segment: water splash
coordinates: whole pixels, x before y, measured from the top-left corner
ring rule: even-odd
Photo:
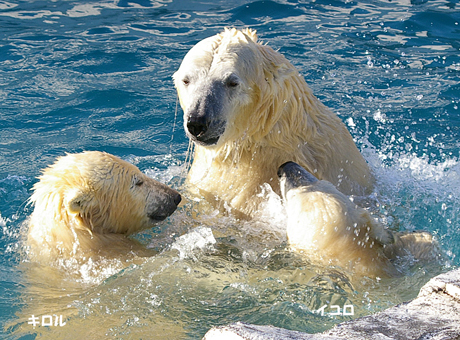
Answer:
[[[194,229],[188,233],[176,239],[176,241],[172,244],[171,249],[176,249],[179,253],[179,258],[182,260],[188,258],[192,258],[196,260],[196,256],[193,254],[198,250],[202,251],[205,250],[211,250],[213,245],[216,244],[216,240],[214,237],[211,229],[202,226]]]

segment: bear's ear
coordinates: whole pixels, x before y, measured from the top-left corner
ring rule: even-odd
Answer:
[[[254,42],[256,43],[258,39],[256,30],[248,28],[242,30],[242,33],[248,37]]]
[[[374,231],[374,235],[375,239],[381,243],[382,245],[386,245],[393,244],[395,241],[394,237],[392,232],[388,230],[383,228],[383,225],[382,228]]]
[[[369,223],[371,230],[371,234],[370,236],[372,237],[382,245],[386,245],[393,244],[395,240],[392,232],[384,227],[381,223],[375,220],[374,220],[370,223]],[[369,218],[371,218],[370,215]]]
[[[77,214],[81,212],[85,209],[83,208],[88,205],[90,198],[88,194],[77,189],[78,190],[74,190],[67,193],[64,202],[65,206],[69,212],[73,214]]]
[[[267,77],[267,73],[273,77],[273,79],[281,83],[286,79],[299,73],[285,60],[279,58],[279,53],[275,51],[270,47],[265,45],[260,45],[259,50],[262,54],[265,60],[264,66],[263,68],[266,78],[270,79],[271,77]]]
[[[290,77],[294,75],[295,71],[285,63],[283,63],[276,66],[276,73],[275,77],[278,78],[279,81],[284,81],[285,79]]]

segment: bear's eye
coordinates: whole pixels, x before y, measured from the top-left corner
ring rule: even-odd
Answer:
[[[190,79],[187,77],[183,79],[182,82],[185,86],[188,86],[190,83]]]
[[[231,88],[234,88],[240,85],[240,79],[235,75],[233,75],[229,77],[226,82],[226,85]]]
[[[236,87],[240,84],[236,81],[230,81],[228,84],[229,87]]]
[[[136,176],[134,176],[133,180],[134,186],[135,186],[139,187],[143,185],[144,181],[140,178]]]

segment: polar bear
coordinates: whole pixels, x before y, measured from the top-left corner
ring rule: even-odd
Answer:
[[[144,264],[147,256],[156,255],[155,251],[129,238],[130,234],[156,225],[174,212],[181,200],[181,195],[175,190],[148,177],[135,166],[117,157],[103,152],[91,151],[59,157],[55,163],[44,170],[33,188],[34,192],[29,201],[35,207],[27,223],[28,231],[25,241],[28,259],[33,265],[26,261],[21,262],[26,282],[23,299],[27,302],[18,314],[21,321],[14,328],[17,335],[29,334],[31,330],[25,321],[31,315],[46,315],[59,312],[64,317],[65,327],[60,331],[55,327],[42,327],[43,338],[64,339],[74,338],[103,339],[114,329],[126,329],[126,320],[122,312],[112,309],[104,318],[104,322],[99,318],[90,318],[81,315],[80,300],[83,292],[94,292],[104,280],[113,275],[113,280],[105,281],[97,296],[114,294],[108,291],[106,284],[118,291],[120,280],[115,274],[133,264]],[[151,320],[156,332],[152,339],[183,339],[186,332],[182,322],[162,315],[158,309]],[[142,338],[135,327],[129,330],[132,337]],[[143,275],[143,274],[130,275],[129,281]],[[122,273],[121,283],[126,282]],[[143,327],[144,336],[148,328]],[[119,294],[112,299],[121,298]]]
[[[287,238],[292,249],[304,253],[315,262],[331,265],[336,265],[355,273],[373,277],[388,277],[397,276],[401,274],[392,262],[399,257],[408,255],[418,260],[426,261],[435,259],[439,251],[431,235],[426,232],[400,233],[394,233],[386,229],[364,209],[356,206],[349,198],[335,188],[330,182],[318,179],[294,162],[288,162],[279,167],[278,174],[282,195],[286,209],[287,217]]]
[[[143,249],[139,244],[127,238],[128,235],[153,226],[159,221],[163,220],[174,212],[181,200],[181,195],[175,190],[146,176],[135,166],[112,155],[96,151],[61,156],[53,165],[44,170],[38,182],[33,187],[34,192],[30,199],[34,206],[34,210],[30,217],[27,243],[30,247],[30,253],[35,256],[47,259],[58,258],[72,258],[79,256],[87,258],[93,254],[118,256],[122,253]]]
[[[252,30],[225,29],[222,33],[202,40],[187,53],[178,69],[173,76],[180,103],[184,113],[184,126],[187,135],[194,145],[194,159],[187,178],[188,186],[209,201],[249,216],[256,212],[261,199],[259,194],[262,183],[269,183],[278,194],[279,186],[276,175],[279,165],[287,161],[295,161],[317,177],[331,182],[346,194],[366,194],[373,184],[373,178],[369,167],[357,148],[350,134],[341,120],[315,97],[303,78],[295,68],[285,57],[268,46],[258,42],[256,32]]]

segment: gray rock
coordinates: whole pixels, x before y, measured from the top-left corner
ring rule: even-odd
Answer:
[[[288,330],[271,326],[260,326],[238,322],[227,326],[215,327],[206,333],[203,340],[279,340],[338,340],[342,338],[334,337],[334,336],[311,334]]]
[[[240,323],[213,328],[204,336],[203,340],[323,340],[341,339],[372,340],[387,340],[391,339],[400,340],[429,340],[451,340],[460,339],[460,268],[431,279],[427,284],[423,286],[417,298],[409,302],[401,304],[378,313],[339,324],[330,330],[319,334],[310,334],[282,329],[270,326],[259,326]]]

